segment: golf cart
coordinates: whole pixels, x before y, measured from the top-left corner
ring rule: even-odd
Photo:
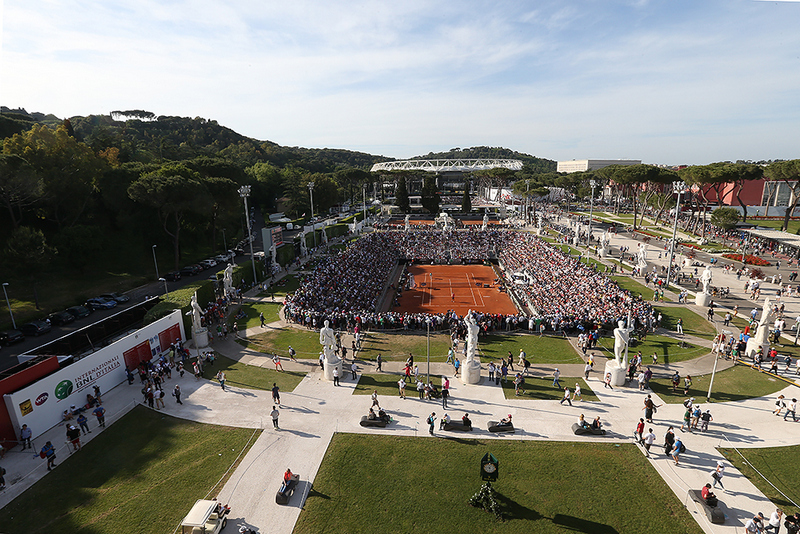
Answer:
[[[219,505],[218,501],[210,500],[198,500],[184,519],[181,525],[181,534],[218,534],[225,526],[228,520],[224,517],[227,512],[227,508],[223,508],[222,517],[220,517],[217,511]]]

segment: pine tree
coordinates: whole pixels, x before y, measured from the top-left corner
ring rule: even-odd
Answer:
[[[464,185],[465,188],[461,206],[461,211],[465,214],[469,214],[472,209],[470,189],[471,189],[471,183],[469,180],[465,180]]]
[[[410,212],[410,205],[407,186],[405,176],[401,175],[398,179],[396,187],[395,198],[396,196],[396,204],[400,209],[401,212],[405,214]]]

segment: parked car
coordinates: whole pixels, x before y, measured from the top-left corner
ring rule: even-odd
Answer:
[[[205,268],[211,268],[216,266],[217,262],[213,259],[207,259],[200,262],[200,264]]]
[[[65,311],[71,314],[77,319],[81,318],[86,317],[91,314],[93,310],[84,306],[77,305],[79,306],[74,306],[69,308]]]
[[[0,345],[8,345],[19,342],[24,340],[24,334],[18,330],[9,330],[4,332],[0,332]]]
[[[171,271],[166,274],[164,278],[168,281],[177,281],[181,279],[181,273],[178,271]]]
[[[181,269],[180,273],[182,277],[187,276],[193,276],[197,274],[197,272],[194,267],[195,266],[188,266]]]
[[[130,301],[130,296],[114,292],[111,293],[107,293],[100,295],[100,297],[116,301],[118,303],[125,303]]]
[[[117,302],[113,300],[107,299],[100,297],[95,297],[87,300],[85,306],[86,306],[94,310],[107,309],[111,309],[117,306]]]
[[[51,313],[47,318],[52,324],[57,326],[69,324],[75,320],[75,316],[66,311]]]
[[[44,321],[32,321],[23,325],[18,329],[26,336],[38,336],[48,332],[51,330],[51,325]]]
[[[218,255],[213,258],[217,263],[218,264],[224,263],[226,264],[231,261],[231,259],[230,255]]]

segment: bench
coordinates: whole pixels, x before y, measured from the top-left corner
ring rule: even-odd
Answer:
[[[515,429],[512,423],[502,424],[497,421],[488,421],[488,431],[495,433],[514,433]]]
[[[362,416],[360,422],[360,426],[365,427],[378,427],[383,428],[387,426],[387,421],[379,419],[369,419],[368,416]]]
[[[703,498],[702,495],[701,490],[689,490],[688,492],[693,501],[699,503],[704,510],[711,523],[718,524],[723,524],[725,520],[725,516],[718,504],[717,506],[709,506]]]
[[[594,429],[589,427],[582,426],[575,422],[572,426],[572,430],[575,435],[591,434],[596,435],[605,435],[606,431],[603,429]]]
[[[471,426],[466,426],[462,421],[458,420],[451,420],[450,422],[443,425],[442,429],[446,431],[472,431],[473,427]]]
[[[293,474],[290,478],[288,482],[282,482],[281,486],[279,490],[276,494],[276,504],[287,504],[299,480],[299,475]]]

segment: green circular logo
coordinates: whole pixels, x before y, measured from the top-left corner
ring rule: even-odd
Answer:
[[[64,380],[59,383],[56,387],[54,392],[56,397],[61,400],[65,399],[72,393],[73,389],[73,383],[69,380]]]

